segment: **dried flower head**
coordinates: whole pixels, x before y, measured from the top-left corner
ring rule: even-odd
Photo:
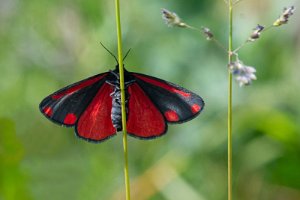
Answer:
[[[172,12],[166,9],[162,9],[162,17],[165,21],[167,25],[171,27],[175,26],[184,28],[188,26],[183,22],[182,21],[179,17],[175,12]]]
[[[253,42],[253,41],[257,40],[260,36],[261,32],[264,30],[264,26],[262,26],[258,24],[248,39],[248,40]]]
[[[273,23],[273,26],[279,26],[287,23],[291,15],[292,16],[294,14],[295,8],[294,6],[290,6],[292,7],[284,8],[282,13],[278,19]]]
[[[214,36],[212,32],[211,32],[209,28],[205,27],[200,28],[202,29],[203,33],[206,37],[207,40],[209,40],[213,38]]]
[[[230,69],[232,74],[234,75],[236,80],[239,84],[239,86],[251,85],[252,81],[257,79],[255,74],[256,70],[254,67],[244,65],[240,60],[238,60],[229,64],[229,69]]]

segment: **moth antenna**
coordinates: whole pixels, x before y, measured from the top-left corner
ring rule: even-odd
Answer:
[[[100,43],[104,49],[112,55],[115,59],[117,63],[117,65],[118,63],[119,65],[118,60],[114,54],[109,50],[108,51],[108,47],[107,49],[101,41]],[[124,59],[123,58],[123,60],[124,60]]]
[[[123,62],[125,60],[131,50],[131,47],[127,52],[123,59]]]

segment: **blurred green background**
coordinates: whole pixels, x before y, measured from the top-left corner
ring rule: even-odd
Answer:
[[[73,129],[62,128],[52,123],[40,114],[38,104],[44,97],[66,85],[95,74],[113,69],[116,63],[112,57],[99,45],[100,40],[113,52],[117,50],[114,9],[114,1],[76,0],[0,0],[0,185],[0,200],[64,200],[69,199],[82,200],[111,199],[115,200],[124,199],[123,154],[121,133],[117,136],[99,144],[88,143],[75,137]],[[132,47],[132,51],[126,60],[127,69],[162,78],[181,85],[195,92],[204,98],[206,106],[202,114],[194,120],[181,125],[169,126],[168,134],[158,139],[148,141],[140,140],[129,137],[129,166],[132,185],[132,199],[169,200],[224,200],[227,196],[227,55],[212,43],[205,40],[199,33],[189,30],[177,28],[168,28],[161,19],[160,8],[166,8],[174,11],[189,24],[199,27],[207,25],[221,42],[227,44],[227,8],[224,1],[198,0],[175,1],[163,0],[121,0],[121,8],[124,51]],[[234,82],[233,127],[234,200],[300,200],[300,107],[299,103],[300,75],[300,15],[297,11],[288,24],[266,32],[261,39],[241,50],[239,56],[244,63],[256,67],[258,80],[248,87],[240,88]],[[293,5],[300,7],[299,0],[245,0],[235,6],[234,17],[234,46],[236,47],[246,39],[258,23],[265,25],[271,24],[281,13],[283,7]]]

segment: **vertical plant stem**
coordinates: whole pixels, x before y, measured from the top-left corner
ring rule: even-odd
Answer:
[[[125,94],[124,73],[123,63],[122,46],[122,34],[121,30],[120,9],[120,5],[119,0],[115,0],[116,23],[117,27],[117,32],[118,52],[119,73],[120,79],[121,100],[122,124],[123,136],[124,163],[124,170],[125,182],[126,200],[130,200],[130,184],[128,168],[128,151],[127,138],[126,117],[125,98]]]
[[[232,200],[232,74],[228,68],[228,200]],[[229,9],[229,33],[228,50],[229,54],[228,55],[228,62],[231,63],[232,61],[232,48],[233,24],[233,0],[229,0],[229,5],[228,3]]]

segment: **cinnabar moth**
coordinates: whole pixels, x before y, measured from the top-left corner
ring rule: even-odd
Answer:
[[[44,99],[40,104],[40,111],[50,120],[55,123],[69,127],[75,127],[76,135],[88,141],[102,141],[116,134],[116,132],[122,130],[121,115],[121,94],[119,84],[119,73],[117,65],[115,70],[99,74],[70,85],[55,92]],[[186,89],[174,84],[161,79],[138,73],[128,71],[124,69],[127,124],[127,131],[130,136],[146,139],[149,139],[161,136],[167,131],[167,123],[180,123],[185,122],[194,118],[203,110],[204,102],[201,97]]]

